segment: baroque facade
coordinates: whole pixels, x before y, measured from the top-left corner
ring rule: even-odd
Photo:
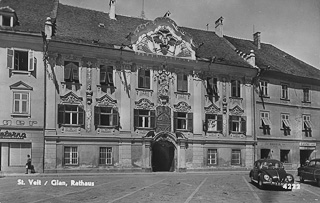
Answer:
[[[57,0],[53,1],[46,0],[46,4],[40,5],[33,0],[26,1],[24,7],[16,1],[8,1],[2,0],[0,4],[2,23],[0,34],[1,43],[0,57],[9,59],[1,63],[1,89],[12,95],[12,109],[6,108],[7,114],[2,118],[1,132],[8,130],[9,134],[19,130],[38,130],[37,139],[33,138],[22,140],[29,143],[33,158],[39,156],[39,163],[36,167],[43,167],[44,172],[79,171],[175,171],[210,170],[218,168],[247,168],[252,166],[254,160],[265,155],[268,148],[275,158],[282,158],[283,151],[293,146],[304,147],[312,146],[315,151],[319,137],[319,126],[315,122],[312,128],[312,137],[305,140],[301,133],[297,133],[293,136],[282,138],[278,132],[287,132],[286,123],[283,119],[273,125],[264,116],[278,113],[280,108],[286,107],[285,113],[300,106],[305,110],[301,115],[313,114],[312,109],[318,109],[319,86],[316,79],[307,87],[312,87],[312,101],[310,106],[272,101],[271,92],[277,92],[280,84],[292,81],[292,87],[298,87],[291,75],[287,73],[287,80],[281,81],[278,72],[270,70],[262,75],[265,62],[261,60],[263,47],[258,49],[253,42],[223,36],[223,18],[216,20],[216,32],[179,27],[168,15],[151,20],[115,15],[116,1],[110,1],[110,11],[106,13],[60,4]],[[21,118],[29,122],[37,120],[34,126],[22,128],[18,125],[7,125],[6,122],[17,123],[14,109],[24,108],[23,94],[30,92],[28,97],[29,112],[29,116]],[[15,55],[15,49],[37,50],[28,53],[29,66],[37,62],[33,67],[22,67],[24,74],[15,76],[16,56],[11,61],[9,56]],[[16,139],[7,140],[1,138],[1,170],[9,170],[13,164],[5,161],[12,151],[10,143]],[[300,161],[301,150],[293,150],[289,152],[291,162],[286,163],[289,168]],[[42,10],[34,13],[43,19],[41,25],[30,17],[28,5],[34,5]],[[301,132],[311,132],[303,126],[311,123],[301,119]],[[260,94],[262,88],[268,88],[270,98]],[[1,100],[1,108],[5,108],[6,99]],[[319,112],[315,111],[312,120],[319,117]],[[10,24],[9,16],[19,24]],[[262,134],[266,129],[272,129],[270,134]],[[243,42],[251,43],[248,51]],[[263,86],[266,79],[269,86]],[[89,19],[84,16],[95,16]],[[320,75],[319,71],[314,70],[316,74]],[[282,143],[276,146],[272,143]],[[20,148],[19,153],[25,153]]]

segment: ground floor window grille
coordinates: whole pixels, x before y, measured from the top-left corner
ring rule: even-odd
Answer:
[[[77,165],[78,163],[78,152],[77,147],[65,147],[64,150],[64,161],[65,165]]]
[[[217,163],[217,149],[208,149],[208,165],[216,165]]]
[[[240,165],[241,163],[241,150],[235,149],[232,150],[231,165]]]
[[[112,165],[112,147],[100,147],[99,160],[99,164],[108,165]]]

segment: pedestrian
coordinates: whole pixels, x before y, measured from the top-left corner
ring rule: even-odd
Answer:
[[[25,175],[26,174],[28,174],[28,171],[30,168],[31,172],[31,173],[35,173],[34,166],[30,163],[32,163],[32,160],[29,154],[27,156],[26,171]]]

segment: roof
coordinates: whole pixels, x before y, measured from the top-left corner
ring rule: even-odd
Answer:
[[[110,19],[108,13],[66,5],[58,3],[58,9],[55,11],[57,0],[25,0],[21,1],[17,0],[0,0],[0,7],[8,6],[16,11],[21,25],[13,28],[8,28],[0,27],[0,29],[7,29],[15,31],[34,33],[39,33],[44,30],[44,24],[47,17],[56,14],[56,19],[57,31],[54,40],[87,44],[113,48],[116,45],[121,46],[130,44],[128,37],[130,33],[134,32],[138,26],[152,21],[140,18],[117,15],[115,20]],[[221,38],[217,36],[214,32],[195,29],[190,28],[180,27],[184,31],[192,36],[196,49],[196,57],[203,59],[210,59],[214,57],[216,63],[253,68],[236,54],[232,48]]]
[[[40,34],[44,29],[44,25],[46,18],[51,16],[53,11],[54,5],[55,0],[25,0],[21,1],[15,0],[0,0],[0,7],[8,7],[14,10],[17,15],[19,19],[19,26],[15,26],[14,28],[8,27],[1,27],[0,29],[11,30],[23,32],[34,33],[38,33]]]
[[[250,50],[254,50],[255,56],[255,62],[258,67],[263,69],[270,68],[270,70],[283,73],[301,77],[311,78],[319,80],[320,76],[320,70],[310,65],[309,65],[302,61],[279,49],[271,44],[261,43],[261,47],[259,50],[252,40],[240,39],[228,36],[224,36],[228,41],[240,51],[249,54]]]

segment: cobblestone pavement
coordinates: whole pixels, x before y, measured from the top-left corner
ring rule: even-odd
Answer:
[[[172,202],[176,203],[207,202],[231,203],[236,202],[261,202],[265,203],[270,202],[291,202],[320,202],[320,188],[311,183],[301,183],[297,180],[295,185],[301,188],[288,191],[270,188],[265,190],[258,189],[256,185],[251,183],[248,176],[248,172],[214,172],[212,173],[154,173],[132,174],[97,174],[93,175],[87,174],[69,174],[43,175],[6,177],[0,178],[0,203],[15,202],[19,203],[28,202],[49,202],[53,203],[70,202],[119,202],[123,203],[128,202],[148,203],[153,202]]]

